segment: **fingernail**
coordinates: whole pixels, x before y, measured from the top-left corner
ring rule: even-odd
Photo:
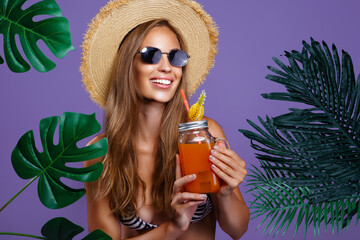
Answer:
[[[205,194],[200,194],[200,197],[206,199],[207,197],[207,195]]]
[[[211,155],[210,154],[209,158],[212,162],[215,158]]]
[[[214,169],[216,169],[216,166],[213,164],[210,166]]]
[[[214,148],[216,150],[220,149],[219,148],[218,145],[215,145]]]
[[[217,152],[215,150],[211,150],[211,154],[215,154]]]
[[[195,179],[196,178],[196,174],[194,174],[190,175],[191,180],[192,179]]]

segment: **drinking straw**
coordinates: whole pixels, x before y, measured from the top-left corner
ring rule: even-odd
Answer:
[[[189,114],[190,107],[189,109],[189,107],[188,100],[187,102],[186,96],[183,90],[184,89],[180,89],[183,101],[186,109]],[[197,138],[198,136],[199,138],[199,134],[198,133],[195,134]],[[201,141],[198,141],[198,144],[201,144]]]
[[[182,98],[186,109],[187,111],[188,113],[189,111],[189,106],[188,102],[186,98],[186,96],[183,89],[179,90],[181,91]]]

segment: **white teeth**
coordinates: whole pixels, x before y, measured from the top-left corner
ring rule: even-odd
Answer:
[[[170,80],[160,79],[153,79],[149,81],[151,81],[151,82],[164,85],[170,85],[171,83],[171,81]]]

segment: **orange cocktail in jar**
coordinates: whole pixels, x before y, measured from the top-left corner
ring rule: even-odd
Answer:
[[[217,192],[220,187],[219,178],[212,172],[211,167],[211,163],[209,160],[210,152],[214,145],[214,143],[194,142],[196,143],[178,143],[179,148],[180,158],[181,167],[183,176],[187,175],[196,174],[196,179],[192,182],[185,185],[185,189],[187,192],[198,193],[204,193]]]

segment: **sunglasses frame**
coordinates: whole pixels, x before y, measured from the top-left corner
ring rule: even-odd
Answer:
[[[168,52],[162,52],[159,48],[153,47],[145,47],[136,53],[140,53],[141,59],[144,63],[151,64],[156,64],[160,62],[161,58],[156,62],[148,62],[144,60],[146,58],[142,56],[149,50],[155,50],[156,53],[158,51],[162,54],[160,55],[167,54],[168,60],[171,65],[175,67],[182,67],[186,66],[187,62],[190,57],[186,52],[180,49],[173,49]],[[180,51],[186,54],[187,59],[186,60],[185,64],[181,66],[177,66],[172,64],[172,60],[170,58],[170,54],[174,51]]]

